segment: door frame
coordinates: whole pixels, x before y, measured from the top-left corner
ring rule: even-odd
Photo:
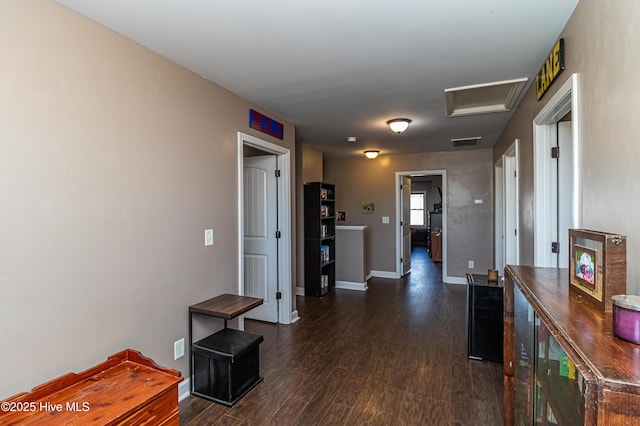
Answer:
[[[534,179],[534,266],[554,267],[554,258],[551,252],[551,244],[553,240],[551,233],[551,204],[550,181],[551,172],[549,158],[552,145],[555,141],[555,124],[571,110],[572,130],[573,162],[574,166],[579,164],[580,153],[579,151],[580,115],[579,74],[573,73],[541,110],[533,121]],[[572,222],[572,228],[579,228],[581,220],[580,209],[580,176],[578,167],[573,167]]]
[[[409,218],[411,214],[410,207],[411,207],[410,203],[412,191],[411,189],[412,181],[410,176],[399,176],[398,182],[400,185],[400,213],[399,222],[403,222],[401,226],[401,245],[400,250],[401,260],[400,275],[404,276],[411,272],[411,245],[409,248],[409,253],[404,252],[405,245],[404,238],[404,231],[403,226],[408,225],[410,228],[410,223],[405,225],[404,220],[404,215],[407,208],[409,209]],[[406,190],[405,179],[409,182],[409,193],[407,198],[409,201],[409,206],[405,206],[403,194]],[[407,255],[408,259],[409,268],[405,270]],[[426,196],[424,199],[425,203],[423,207],[426,213]],[[409,232],[409,238],[411,238],[411,232]]]
[[[401,201],[400,176],[421,176],[438,175],[442,176],[442,244],[442,278],[444,282],[448,282],[455,283],[456,281],[450,279],[447,275],[447,174],[446,170],[423,170],[421,171],[400,171],[395,173],[394,181],[396,202],[395,200],[396,212],[396,255],[395,266],[396,264],[395,278],[401,278],[402,270],[402,262],[400,261],[402,250],[402,228],[400,225],[402,214],[400,207]]]
[[[505,264],[505,230],[504,215],[505,211],[504,190],[504,177],[503,156],[500,156],[494,166],[495,194],[494,203],[494,268],[501,272],[503,271]]]
[[[503,256],[504,264],[514,264],[516,265],[520,263],[520,240],[519,215],[519,140],[515,139],[511,145],[503,155],[503,193],[502,199],[503,203],[503,226],[504,241]],[[507,257],[507,248],[513,245],[515,248],[515,257],[514,262],[508,262]],[[511,215],[513,223],[513,232],[506,227],[510,224]],[[513,172],[514,178],[511,184],[508,183]],[[513,185],[513,191],[508,190],[510,185]]]
[[[277,155],[280,172],[280,176],[277,181],[278,195],[278,217],[279,229],[283,236],[278,243],[278,277],[279,287],[282,297],[278,302],[278,322],[284,324],[290,324],[298,320],[297,311],[293,310],[291,264],[292,243],[291,196],[291,169],[290,164],[291,154],[289,149],[238,131],[237,138],[237,186],[238,202],[237,209],[238,213],[237,220],[238,226],[237,230],[238,250],[238,294],[244,295],[244,252],[243,229],[244,216],[243,195],[243,183],[244,161],[243,149],[245,145],[262,150],[268,153]],[[243,329],[243,316],[240,320],[240,328]]]

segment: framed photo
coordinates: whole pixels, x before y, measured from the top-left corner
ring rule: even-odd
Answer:
[[[337,221],[345,221],[346,219],[346,215],[345,211],[338,211],[337,217]]]
[[[578,294],[585,300],[606,312],[612,311],[612,304],[611,297],[620,294],[626,294],[626,237],[622,235],[603,232],[579,229],[569,229],[569,287],[570,291]]]
[[[596,292],[596,275],[598,271],[597,264],[597,252],[589,248],[578,245],[573,245],[573,256],[576,266],[574,270],[572,271],[574,275],[574,279],[584,287]]]
[[[361,208],[362,213],[366,214],[370,214],[375,213],[375,203],[371,202],[363,202]]]

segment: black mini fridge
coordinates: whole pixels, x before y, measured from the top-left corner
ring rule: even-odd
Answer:
[[[503,283],[501,278],[496,281],[488,281],[487,275],[467,274],[468,285],[467,290],[468,314],[468,357],[472,359],[499,362],[503,362]]]

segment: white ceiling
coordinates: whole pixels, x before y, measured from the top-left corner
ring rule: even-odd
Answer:
[[[493,146],[511,114],[506,112],[446,118],[444,89],[526,77],[531,82],[579,0],[269,0],[55,0],[60,3],[147,47],[295,124],[297,140],[318,145],[330,155],[360,155],[366,149],[380,149],[383,154],[449,150],[451,138],[482,137],[482,142],[475,149]],[[408,130],[400,135],[391,132],[384,122],[398,116],[414,120]],[[348,136],[357,136],[357,143],[347,143]]]

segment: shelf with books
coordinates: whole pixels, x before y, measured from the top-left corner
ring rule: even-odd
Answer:
[[[304,229],[305,251],[305,296],[322,296],[332,291],[335,287],[335,189],[334,185],[318,182],[305,183],[304,190]]]

